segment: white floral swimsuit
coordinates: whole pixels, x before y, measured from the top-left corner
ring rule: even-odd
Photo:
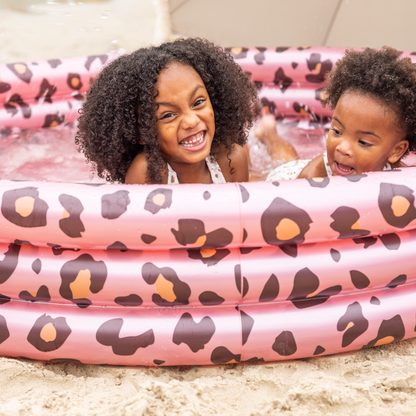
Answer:
[[[211,175],[212,183],[226,183],[226,181],[217,162],[213,156],[209,155],[205,160]],[[167,162],[168,172],[168,184],[179,184],[178,178],[176,173]]]
[[[311,160],[295,160],[286,163],[279,166],[269,173],[266,180],[268,181],[291,180],[296,179],[302,170]],[[327,176],[334,176],[328,162],[327,153],[328,152],[324,152],[323,154],[325,169],[326,167]],[[385,171],[392,170],[392,168],[389,162],[387,162],[383,170]]]

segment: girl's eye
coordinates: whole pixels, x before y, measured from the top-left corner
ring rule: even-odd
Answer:
[[[334,128],[331,128],[331,129],[334,133],[336,135],[341,135],[341,133],[338,129]]]
[[[366,147],[370,147],[373,145],[362,140],[359,140],[359,144]]]
[[[198,99],[194,104],[194,106],[196,106],[200,105],[206,101],[205,99]]]
[[[169,118],[173,117],[173,113],[168,113],[164,115],[160,118],[160,120]]]

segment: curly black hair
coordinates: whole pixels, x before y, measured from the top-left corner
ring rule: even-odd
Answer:
[[[323,91],[322,105],[335,109],[341,95],[348,91],[368,94],[388,106],[396,113],[406,132],[406,139],[409,143],[409,148],[405,154],[416,151],[416,67],[409,58],[398,59],[402,52],[390,47],[385,46],[380,50],[368,48],[362,51],[347,50],[344,57],[337,62],[334,69],[326,74],[327,85]]]
[[[160,151],[155,112],[157,108],[155,97],[158,92],[155,87],[160,71],[168,67],[170,63],[177,62],[191,66],[199,75],[204,83],[213,107],[215,119],[215,133],[210,152],[215,156],[223,144],[230,153],[233,144],[245,145],[247,139],[248,131],[261,111],[256,88],[229,53],[224,52],[220,47],[204,39],[188,38],[165,43],[159,46],[144,48],[118,58],[102,70],[87,94],[87,98],[81,110],[75,142],[101,178],[110,181],[124,182],[127,171],[136,155],[146,151],[147,169],[146,182],[162,183],[162,173],[167,167]]]

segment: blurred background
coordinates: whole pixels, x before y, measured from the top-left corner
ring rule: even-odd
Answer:
[[[225,47],[236,46],[308,46],[377,47],[388,45],[404,50],[416,51],[416,0],[205,0],[85,0],[81,2],[73,0],[0,0],[0,63],[65,57],[113,52],[131,51],[140,47],[158,43],[177,36],[193,36],[206,37]]]

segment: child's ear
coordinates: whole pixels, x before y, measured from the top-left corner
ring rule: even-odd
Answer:
[[[393,164],[400,160],[403,155],[407,150],[409,146],[409,144],[407,140],[403,140],[396,144],[388,158],[388,163]]]

